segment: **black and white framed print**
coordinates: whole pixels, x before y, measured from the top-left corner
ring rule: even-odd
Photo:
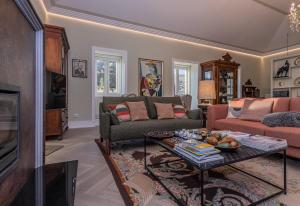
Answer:
[[[87,78],[87,60],[76,59],[72,59],[72,77],[85,78]]]

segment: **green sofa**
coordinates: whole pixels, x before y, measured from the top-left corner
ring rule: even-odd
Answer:
[[[182,105],[180,97],[141,97],[103,97],[103,102],[99,104],[100,138],[102,142],[105,140],[108,153],[110,151],[112,143],[117,142],[125,141],[135,139],[140,139],[144,137],[144,133],[148,131],[159,130],[193,129],[201,128],[203,123],[203,118],[201,109],[193,110],[187,112],[189,119],[170,119],[158,120],[154,103],[156,102],[161,103],[172,103],[178,105],[178,104]],[[126,101],[133,102],[144,101],[147,109],[148,115],[150,119],[142,121],[134,121],[119,123],[117,124],[112,121],[112,116],[107,107],[110,104],[116,104],[126,102]]]

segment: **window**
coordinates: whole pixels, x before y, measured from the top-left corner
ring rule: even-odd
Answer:
[[[125,51],[110,49],[94,47],[93,49],[94,61],[94,82],[93,84],[95,88],[95,96],[117,96],[125,93],[126,72],[127,52]]]
[[[190,78],[191,69],[191,65],[189,64],[185,64],[175,63],[174,66],[174,82],[175,92],[174,90],[175,95],[183,95],[190,94],[190,82],[191,76]]]
[[[121,67],[122,57],[118,56],[104,55],[98,55],[100,54],[96,55],[96,77],[97,75],[96,84],[96,93],[99,94],[121,94]]]

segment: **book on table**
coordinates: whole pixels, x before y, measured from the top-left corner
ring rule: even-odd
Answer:
[[[287,141],[284,139],[276,138],[267,136],[257,135],[253,135],[255,136],[251,136],[242,140],[241,143],[242,144],[246,146],[254,148],[265,151],[275,150],[285,148],[287,147]]]
[[[195,144],[193,144],[184,142],[182,143],[176,144],[175,148],[173,149],[176,151],[187,158],[191,160],[199,165],[205,165],[213,163],[223,162],[224,161],[224,157],[218,153],[221,151],[217,149],[213,146],[205,143]]]

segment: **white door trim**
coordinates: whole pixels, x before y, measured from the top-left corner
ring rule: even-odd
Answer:
[[[42,30],[38,30],[40,31],[36,31],[36,85],[36,107],[35,116],[36,114],[35,121],[36,121],[35,128],[36,143],[35,144],[35,166],[36,168],[42,166],[44,161],[43,159],[44,143],[44,62],[44,51],[44,34]]]

